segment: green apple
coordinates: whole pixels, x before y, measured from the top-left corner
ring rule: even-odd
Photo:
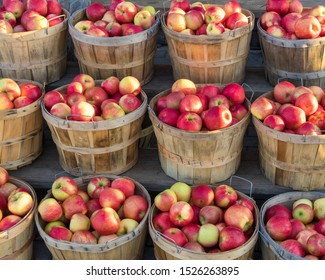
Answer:
[[[189,202],[189,201],[191,197],[191,191],[192,191],[190,186],[185,183],[181,182],[176,182],[169,188],[175,192],[177,197],[177,201],[182,201]]]
[[[302,204],[306,204],[312,207],[313,207],[313,202],[309,199],[301,198],[303,199],[299,199],[294,202],[292,206],[292,209],[294,209],[297,205]]]
[[[198,237],[197,242],[203,246],[204,247],[212,247],[218,244],[219,235],[219,231],[217,227],[215,225],[207,223],[208,224],[201,225],[200,229],[198,233]]]
[[[155,16],[156,15],[156,11],[154,7],[149,5],[146,6],[142,8],[142,10],[146,10],[149,11],[152,16]]]
[[[134,230],[135,230],[139,223],[135,220],[130,218],[125,218],[120,221],[120,225],[119,228],[116,233],[118,236],[126,234],[132,232]]]
[[[70,220],[69,227],[70,231],[74,233],[81,230],[89,230],[90,228],[90,219],[87,215],[80,213],[77,213],[73,214]]]
[[[321,198],[319,198],[314,201],[314,205],[313,210],[314,208],[315,217],[320,220],[320,219],[325,218],[325,197]]]

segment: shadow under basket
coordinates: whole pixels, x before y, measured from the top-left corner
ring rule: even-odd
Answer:
[[[40,103],[41,101],[41,97],[40,99],[27,106],[18,109],[4,110],[0,111],[0,166],[8,170],[15,170],[31,163],[41,154],[43,145],[42,146],[43,132],[43,120]],[[16,84],[32,83],[38,86],[44,95],[44,89],[42,85],[36,82],[28,80],[15,80]]]
[[[147,213],[134,231],[107,242],[104,244],[84,244],[53,239],[49,235],[45,233],[44,228],[46,224],[41,218],[37,210],[36,212],[35,219],[37,228],[39,233],[52,255],[53,259],[58,260],[136,260],[142,258],[145,244],[149,212],[149,207],[148,208]],[[135,184],[135,194],[143,196],[147,201],[150,207],[151,202],[151,198],[145,187],[136,181],[128,177],[124,177],[132,180]],[[85,176],[74,179],[80,189],[86,190],[88,182],[96,176]],[[104,177],[105,176],[112,180],[120,177],[112,175],[100,175]],[[53,197],[51,191],[42,199]]]
[[[60,165],[65,171],[75,176],[79,176],[97,174],[112,174],[117,175],[125,172],[130,169],[138,162],[139,139],[143,136],[142,131],[142,124],[147,108],[147,96],[142,90],[139,96],[142,103],[140,107],[124,116],[115,119],[92,122],[73,121],[58,118],[50,114],[44,106],[43,102],[41,103],[43,116],[46,121],[51,132],[52,138],[56,146],[59,156]],[[65,94],[67,86],[63,86],[55,90]],[[96,84],[102,83],[97,79]]]
[[[33,244],[34,236],[35,222],[34,217],[37,206],[37,197],[35,192],[33,188],[26,182],[14,177],[9,177],[8,182],[14,184],[19,188],[23,188],[28,190],[31,195],[33,199],[34,203],[32,207],[26,215],[14,226],[7,230],[0,232],[0,260],[31,260],[33,257]]]
[[[312,136],[308,136],[293,134],[277,131],[266,126],[259,120],[253,116],[252,119],[257,133],[259,144],[259,159],[261,169],[266,178],[275,184],[293,189],[302,191],[319,190],[325,190],[325,135]],[[273,91],[262,95],[263,96],[273,100]]]
[[[120,79],[126,76],[135,76],[140,82],[143,85],[149,82],[153,76],[154,57],[156,53],[156,45],[159,28],[159,17],[156,16],[156,22],[149,28],[139,33],[127,36],[103,37],[90,36],[79,31],[74,27],[76,23],[86,18],[85,8],[73,13],[69,20],[69,30],[73,43],[76,57],[78,61],[80,72],[88,74],[97,79],[105,79],[110,76],[116,76]]]

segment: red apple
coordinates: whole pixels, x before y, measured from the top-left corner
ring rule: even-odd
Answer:
[[[219,106],[222,105],[229,109],[230,107],[230,102],[228,98],[224,95],[222,94],[221,94],[214,96],[209,99],[208,108],[211,108],[215,106]]]
[[[240,198],[236,200],[235,205],[242,205],[246,207],[253,213],[254,213],[254,205],[250,199],[242,198]]]
[[[203,111],[203,106],[201,100],[198,96],[194,95],[190,94],[192,95],[185,95],[181,100],[179,106],[179,111],[182,113],[187,112],[191,112],[199,114]]]
[[[86,204],[80,195],[76,194],[73,194],[63,201],[62,205],[63,213],[64,217],[69,220],[71,219],[72,215],[77,213],[86,214],[88,209]]]
[[[200,131],[202,127],[202,120],[200,116],[198,114],[190,112],[183,112],[185,113],[181,113],[177,120],[176,126],[180,129],[190,131]]]
[[[22,217],[12,214],[10,214],[6,216],[0,221],[0,232],[10,229],[12,227],[22,220]]]
[[[71,177],[67,176],[61,176],[59,177],[53,181],[51,189],[52,190],[52,194],[54,198],[60,201],[64,201],[65,200],[70,196],[78,193],[78,187],[76,183]]]
[[[153,218],[152,222],[154,227],[157,231],[162,232],[170,228],[174,227],[174,225],[171,221],[169,217],[169,213],[167,212],[160,212]]]
[[[90,75],[81,73],[81,74],[76,75],[73,79],[72,82],[78,82],[82,84],[84,89],[85,90],[89,88],[91,88],[95,86],[95,82],[93,78]]]
[[[201,27],[204,22],[204,18],[203,14],[199,11],[194,9],[192,9],[185,13],[185,15],[186,27],[194,31],[195,31]]]
[[[218,244],[221,251],[226,251],[234,249],[242,245],[246,242],[246,238],[243,231],[240,229],[236,227],[232,226],[227,226],[221,230],[219,236],[219,240]]]
[[[187,225],[186,225],[181,228],[182,232],[186,235],[188,241],[191,242],[197,242],[199,230],[200,230],[200,225],[195,223],[191,223]]]
[[[118,103],[125,112],[125,113],[129,113],[134,111],[140,107],[141,105],[141,101],[133,94],[126,94],[121,97]]]
[[[305,255],[305,251],[301,244],[296,240],[294,239],[288,239],[281,242],[280,245],[282,247],[286,250],[292,254],[296,255],[300,257],[304,257]]]
[[[117,21],[121,23],[129,23],[133,22],[134,18],[138,11],[136,5],[131,2],[127,1],[123,1],[118,4],[115,9],[115,16]]]
[[[225,26],[229,29],[231,30],[242,27],[243,26],[248,25],[249,21],[247,16],[244,14],[240,12],[238,12],[231,15],[227,18]]]
[[[308,250],[307,247],[307,242],[311,235],[317,234],[317,231],[316,231],[312,229],[306,229],[297,233],[296,238],[297,241],[302,245],[306,252]]]
[[[264,120],[267,116],[273,114],[275,109],[275,105],[273,101],[267,98],[262,96],[253,101],[250,108],[250,112],[251,112],[253,116],[260,120]]]
[[[79,230],[75,232],[74,232],[71,238],[71,242],[79,243],[84,244],[97,244],[97,238],[88,230]]]
[[[178,201],[172,205],[171,206],[169,212],[169,217],[172,223],[177,226],[180,227],[190,224],[193,218],[194,214],[193,210],[189,203],[184,201]]]
[[[92,228],[101,235],[108,235],[116,233],[119,227],[120,223],[120,219],[118,215],[115,210],[109,207],[105,207],[98,210],[93,213],[90,218]]]
[[[318,257],[323,256],[325,255],[325,236],[321,234],[317,233],[310,236],[307,241],[307,251],[311,254]]]
[[[267,30],[267,28],[274,25],[278,25],[281,26],[281,17],[278,13],[273,11],[271,11],[263,13],[260,19],[260,23],[261,27],[265,30]]]
[[[66,100],[67,106],[68,104],[71,108],[72,106],[72,105],[78,102],[82,102],[81,101],[85,102],[87,101],[86,97],[82,94],[77,92],[74,92],[69,94],[66,96]]]
[[[140,94],[141,90],[141,85],[138,79],[132,76],[127,76],[123,78],[122,78],[119,84],[119,91],[122,95],[131,94],[136,95]]]
[[[288,33],[295,33],[295,26],[296,22],[302,15],[299,13],[288,13],[282,18],[281,25]]]
[[[300,220],[296,219],[292,218],[294,219],[290,219],[290,220],[292,227],[292,232],[290,238],[292,239],[296,239],[297,234],[301,231],[305,229],[305,226]]]
[[[78,101],[71,106],[71,120],[88,122],[92,120],[94,118],[95,114],[95,110],[93,106],[89,103],[84,101]]]
[[[233,119],[237,119],[239,121],[241,120],[247,115],[248,111],[244,105],[240,104],[235,104],[229,108],[230,111],[233,118]]]
[[[167,27],[177,32],[180,32],[186,29],[186,22],[185,15],[178,13],[169,13],[167,17],[166,22]]]
[[[267,221],[266,226],[266,230],[272,239],[276,240],[277,241],[282,241],[289,238],[291,236],[292,230],[292,226],[290,221],[291,220],[286,217],[280,216],[273,216]]]
[[[90,216],[97,210],[102,208],[99,202],[99,199],[98,198],[95,198],[91,199],[87,202],[86,203],[88,211],[87,214],[88,217],[92,217]]]
[[[305,135],[312,135],[316,136],[317,135],[321,135],[322,133],[319,127],[316,125],[310,122],[306,121],[306,122],[300,125],[296,130],[296,134]]]
[[[20,1],[14,0],[15,1],[10,1],[6,3],[3,0],[3,3],[2,3],[6,11],[13,13],[16,19],[22,18],[21,17],[22,15],[25,10],[24,4]]]
[[[139,222],[143,219],[147,212],[148,208],[148,203],[146,199],[140,195],[132,195],[128,197],[127,197],[124,202],[123,207],[124,214],[126,218],[130,218],[135,220]]]
[[[101,86],[107,93],[107,94],[111,96],[119,91],[119,87],[120,79],[115,76],[110,76],[101,82]]]
[[[287,12],[291,13],[293,12],[298,13],[302,13],[303,11],[303,4],[299,1],[301,0],[289,0],[289,11]]]
[[[214,96],[221,94],[221,91],[219,87],[215,85],[206,85],[201,89],[201,93],[206,96],[208,97],[208,99],[212,98]]]
[[[325,235],[325,218],[320,219],[315,225],[315,228],[314,229],[319,233]]]
[[[266,125],[266,126],[278,131],[283,131],[285,127],[285,125],[284,121],[282,117],[278,115],[269,115],[264,119],[263,124]]]
[[[187,249],[194,252],[205,252],[204,247],[197,242],[188,242],[182,247],[185,249]]]
[[[192,191],[191,198],[194,205],[201,208],[209,205],[214,201],[214,192],[210,186],[204,184],[200,184],[202,185],[195,186]]]
[[[236,201],[238,197],[237,193],[234,188],[228,185],[224,184],[217,186],[214,191],[214,199],[215,205],[216,205],[222,208],[227,208],[234,204],[235,204]]]
[[[126,198],[132,195],[134,195],[135,189],[135,185],[133,181],[131,179],[123,177],[121,177],[113,180],[111,184],[111,188],[121,190],[124,194]]]
[[[282,119],[283,118],[286,125],[286,128],[293,130],[295,130],[306,121],[306,117],[305,113],[301,108],[294,106],[289,106],[285,108],[284,108],[281,114]]]
[[[279,38],[285,38],[287,35],[287,31],[286,33],[285,29],[280,26],[276,25],[275,25],[268,27],[266,31],[269,34]]]
[[[33,100],[34,101],[38,100],[42,95],[41,89],[36,85],[32,83],[27,82],[25,83],[24,83],[19,86],[20,88],[21,96],[25,96]]]
[[[16,24],[16,18],[14,14],[8,11],[0,11],[0,20],[4,20],[7,21],[13,28]]]
[[[226,2],[224,6],[223,7],[224,10],[226,14],[225,17],[227,18],[232,14],[237,12],[241,12],[242,11],[241,6],[236,0],[231,0],[227,2]]]
[[[185,94],[186,95],[192,94],[196,94],[197,89],[196,86],[192,80],[186,79],[182,78],[184,79],[179,79],[175,81],[172,85],[171,90],[171,92],[181,92]]]
[[[103,27],[93,24],[95,25],[93,25],[84,33],[91,36],[102,37],[109,37],[109,34],[105,27]]]
[[[94,22],[98,20],[102,19],[106,11],[106,10],[105,6],[101,3],[97,2],[95,2],[86,7],[86,15],[88,19]]]
[[[306,116],[309,116],[316,112],[316,111],[318,108],[318,103],[317,99],[314,94],[310,93],[302,93],[304,94],[299,95],[296,100],[294,105],[300,108],[305,112]]]
[[[185,12],[187,12],[190,8],[190,2],[187,0],[172,0],[170,4],[170,9],[176,8],[180,8],[181,9]]]
[[[222,23],[225,19],[226,14],[223,8],[219,6],[213,5],[212,5],[208,7],[205,12],[205,22],[208,24],[212,22],[217,23]]]
[[[314,16],[310,15],[306,15],[297,19],[295,26],[295,35],[300,39],[312,39],[317,38],[320,34],[321,30],[321,26],[319,22]]]
[[[280,16],[283,16],[288,13],[289,9],[289,1],[287,0],[267,0],[266,5],[266,11],[273,11],[277,12]]]
[[[227,226],[233,226],[238,228],[245,232],[249,230],[253,225],[254,221],[254,217],[252,211],[251,213],[250,209],[242,205],[232,205],[224,211],[224,220]]]
[[[169,189],[167,189],[159,193],[155,196],[154,203],[157,208],[162,211],[169,211],[170,207],[175,203],[177,202],[177,198],[176,194],[173,190]]]
[[[57,240],[68,241],[68,242],[71,241],[72,236],[72,232],[67,228],[64,226],[56,225],[51,228],[48,234],[51,237]]]
[[[291,94],[296,87],[295,86],[295,85],[288,81],[280,81],[274,88],[273,94],[276,101],[280,103],[281,104],[289,103],[291,100]]]
[[[178,246],[182,247],[188,242],[186,237],[184,233],[178,228],[174,227],[166,229],[162,232],[164,237],[169,241],[174,243]]]
[[[49,110],[51,109],[54,104],[59,103],[64,103],[64,98],[62,94],[58,91],[54,90],[50,91],[45,93],[43,98],[44,106]]]
[[[206,28],[206,32],[208,36],[213,36],[221,34],[225,32],[225,28],[223,24],[221,23],[210,22],[210,24],[209,22]]]
[[[167,124],[171,126],[176,127],[178,116],[179,118],[180,113],[177,109],[171,108],[166,108],[162,110],[161,110],[158,115],[158,119]]]
[[[232,116],[230,111],[229,110],[229,109],[222,105],[214,107],[213,107],[209,109],[208,110],[204,118],[204,122],[206,127],[210,130],[216,130],[221,129],[227,127],[231,124],[232,120]]]
[[[121,190],[113,188],[106,188],[100,193],[99,198],[99,202],[102,207],[108,207],[112,208],[116,211],[120,210],[119,209],[123,204],[125,200],[125,196],[123,192]]]
[[[199,215],[200,225],[208,223],[215,224],[216,224],[220,223],[223,219],[223,210],[217,206],[213,205],[207,205],[209,206],[204,206],[204,207],[200,209]]]
[[[280,204],[275,204],[266,210],[265,215],[265,222],[267,222],[271,217],[276,216],[280,216],[285,217],[289,219],[293,218],[292,217],[292,214],[290,209],[285,206],[284,206]]]
[[[173,92],[169,93],[166,97],[166,108],[171,108],[179,110],[180,103],[181,101],[185,96],[186,95],[182,92],[178,91],[177,92]],[[161,101],[160,98],[159,101]]]

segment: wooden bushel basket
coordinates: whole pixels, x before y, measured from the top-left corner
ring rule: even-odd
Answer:
[[[246,62],[250,49],[250,44],[252,32],[254,25],[255,18],[254,14],[242,8],[242,12],[249,18],[249,24],[244,26],[219,35],[213,36],[204,35],[196,36],[184,34],[174,31],[167,26],[166,21],[168,11],[164,13],[161,18],[161,25],[167,41],[169,54],[172,64],[174,80],[185,78],[189,79],[196,83],[216,83],[225,85],[231,83],[242,83],[245,78],[245,70]]]
[[[280,79],[284,78],[296,84],[300,85],[302,80],[305,86],[317,85],[323,88],[325,87],[325,37],[305,40],[289,40],[275,37],[263,30],[260,24],[260,20],[257,21],[257,29],[265,65],[265,74],[266,78],[272,85],[276,85]]]
[[[84,122],[61,119],[51,115],[45,107],[43,101],[41,104],[43,117],[46,121],[51,132],[52,138],[56,146],[59,156],[60,165],[65,171],[75,176],[79,176],[97,174],[111,174],[118,175],[130,169],[137,163],[138,157],[138,148],[139,140],[142,136],[141,126],[147,109],[147,96],[142,90],[139,97],[142,102],[140,107],[134,111],[125,115],[125,116],[113,119],[95,122]],[[64,94],[66,93],[67,85],[54,89]],[[95,85],[100,85],[101,80],[97,80]]]
[[[289,192],[277,195],[265,201],[260,210],[260,244],[262,255],[263,260],[305,260],[302,258],[289,252],[281,247],[278,243],[271,238],[267,232],[265,226],[265,215],[267,210],[271,207],[277,204],[280,204],[287,207],[291,209],[293,204],[296,200],[304,198],[312,200],[316,200],[318,198],[325,197],[325,193],[319,192]]]
[[[104,79],[110,76],[116,76],[120,79],[126,76],[135,76],[140,82],[143,85],[149,82],[153,76],[154,57],[156,52],[156,45],[159,28],[159,18],[156,16],[156,22],[148,29],[136,34],[127,36],[105,38],[86,35],[78,31],[74,26],[78,21],[85,19],[85,9],[81,9],[73,13],[69,20],[69,30],[73,43],[75,51],[75,55],[79,64],[80,72],[89,74],[96,79]]]
[[[10,34],[0,34],[0,77],[5,77],[15,79],[26,79],[48,84],[58,80],[63,76],[66,71],[67,55],[67,42],[69,12],[63,9],[64,13],[64,21],[57,25],[45,29],[33,31],[12,33]]]
[[[253,116],[252,119],[257,133],[259,144],[259,152],[260,166],[266,178],[275,184],[301,191],[320,190],[325,190],[325,135],[313,136],[308,136],[286,133],[277,131],[266,126],[259,120]],[[262,96],[273,99],[273,90]]]
[[[149,206],[146,214],[135,230],[127,234],[121,236],[104,244],[83,244],[57,240],[52,238],[44,232],[45,223],[41,218],[38,212],[36,210],[35,219],[36,225],[39,233],[53,257],[53,259],[60,260],[134,260],[142,258],[144,249],[147,230],[149,211],[151,203],[151,198],[144,186],[129,177],[135,184],[135,194],[143,196],[147,201]],[[86,190],[87,184],[94,176],[78,177],[74,179],[80,189]],[[113,180],[120,177],[109,175],[107,177]],[[42,199],[52,197],[51,191]]]
[[[255,247],[258,240],[259,226],[259,210],[254,200],[248,196],[241,192],[237,191],[238,197],[243,198],[250,199],[254,206],[254,231],[252,235],[246,243],[235,249],[223,252],[215,253],[206,253],[196,252],[178,246],[172,241],[164,237],[162,233],[158,232],[154,227],[153,223],[153,219],[159,211],[154,204],[152,206],[149,215],[149,233],[154,244],[154,252],[156,260],[247,260],[252,259]]]
[[[151,99],[149,106],[149,114],[157,141],[159,157],[162,169],[167,175],[176,180],[184,182],[188,184],[208,184],[222,181],[227,179],[236,172],[239,166],[241,158],[241,153],[243,146],[243,139],[250,120],[250,115],[249,111],[250,103],[246,98],[245,105],[248,110],[247,115],[240,121],[236,124],[220,130],[209,131],[191,132],[179,129],[168,125],[160,121],[155,113],[157,101],[160,97],[165,96],[170,92],[170,88],[160,93]]]
[[[33,188],[26,182],[14,177],[9,177],[8,183],[9,182],[16,185],[17,187],[27,189],[32,196],[34,203],[33,207],[30,210],[21,221],[11,228],[5,231],[0,232],[0,260],[31,260],[33,256],[33,251],[34,229],[35,225],[34,218],[35,211],[37,207],[37,197],[35,192]]]
[[[0,166],[1,166],[8,170],[13,170],[29,164],[41,154],[42,150],[43,128],[43,121],[40,104],[41,102],[41,97],[40,99],[27,106],[20,108],[0,111]],[[28,80],[15,80],[17,84],[32,83],[38,86],[44,95],[44,89],[41,84]]]

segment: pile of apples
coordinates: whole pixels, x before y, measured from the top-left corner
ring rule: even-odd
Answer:
[[[250,111],[252,115],[263,122],[263,124],[275,130],[293,134],[308,135],[321,135],[325,128],[325,94],[323,89],[318,86],[312,86],[308,87],[302,86],[296,86],[288,81],[281,81],[274,87],[273,96],[274,99],[268,98],[264,96],[257,98],[251,105]]]
[[[19,187],[9,181],[9,175],[6,169],[0,166],[0,232],[8,230],[14,226],[22,220],[25,216],[33,207],[35,202],[32,196],[27,189]]]
[[[149,5],[144,7],[140,7],[130,1],[120,0],[112,0],[107,9],[102,3],[94,2],[86,8],[86,15],[87,19],[82,20],[76,23],[74,26],[78,31],[88,35],[100,37],[105,37],[126,36],[136,34],[149,28],[156,22],[156,12],[154,7]]]
[[[38,207],[38,212],[41,218],[45,223],[44,231],[51,237],[57,240],[69,241],[78,243],[89,244],[103,244],[122,235],[132,232],[139,224],[146,215],[148,208],[148,201],[142,196],[135,193],[135,184],[131,179],[121,177],[114,179],[101,176],[93,177],[88,183],[85,189],[81,189],[71,177],[67,176],[62,176],[53,181],[52,187],[52,196],[44,198],[40,203]]]
[[[169,9],[166,20],[166,25],[172,30],[189,35],[204,35],[213,36],[221,34],[227,31],[232,30],[247,25],[249,21],[248,17],[242,13],[241,5],[235,0],[228,1],[224,6],[219,6],[212,4],[206,5],[200,2],[196,2],[192,4],[187,0],[172,0]]]
[[[178,79],[173,84],[170,91],[167,95],[158,97],[155,111],[159,120],[169,125],[183,130],[192,131],[197,131],[216,130],[228,127],[235,124],[241,120],[249,113],[247,108],[244,106],[245,96],[245,92],[242,86],[236,83],[232,83],[227,85],[222,89],[215,85],[206,85],[201,88],[197,88],[193,81],[186,79]]]
[[[55,0],[2,0],[2,6],[0,6],[0,33],[12,33],[30,31],[43,29],[51,27],[63,22],[64,18],[64,14],[61,6],[59,2]]]
[[[305,39],[312,39],[325,36],[325,5],[316,5],[309,9],[304,9],[302,3],[298,0],[267,0],[266,5],[266,12],[260,17],[260,26],[269,34],[281,38],[292,40]]]
[[[163,236],[172,241],[178,246],[197,252],[215,253],[222,252],[234,249],[246,243],[250,238],[255,230],[254,213],[255,209],[254,204],[250,199],[240,198],[238,194],[234,188],[226,184],[219,185],[214,189],[208,185],[202,184],[192,188],[188,185],[182,182],[176,182],[170,188],[163,191],[156,195],[154,202],[155,207],[159,210],[156,215],[152,218],[152,224],[156,231],[161,232]]]
[[[266,230],[270,237],[278,243],[282,247],[289,252],[300,257],[315,260],[320,259],[325,260],[325,198],[319,198],[312,200],[304,198],[293,201],[292,207],[287,207],[281,204],[276,204],[266,210],[264,219]]]
[[[15,81],[9,78],[2,78],[0,81],[0,111],[3,110],[18,109],[29,105],[40,99],[42,95],[42,91],[37,85],[30,82],[26,82],[19,84]]]
[[[95,80],[88,74],[78,74],[73,78],[72,82],[68,84],[64,93],[57,90],[53,90],[45,93],[43,100],[44,105],[50,114],[56,117],[69,120],[86,122],[108,120],[123,116],[134,111],[140,107],[143,102],[138,98],[141,91],[141,85],[138,79],[132,76],[127,76],[120,80],[115,76],[111,76],[101,82],[100,86],[96,86]]]

